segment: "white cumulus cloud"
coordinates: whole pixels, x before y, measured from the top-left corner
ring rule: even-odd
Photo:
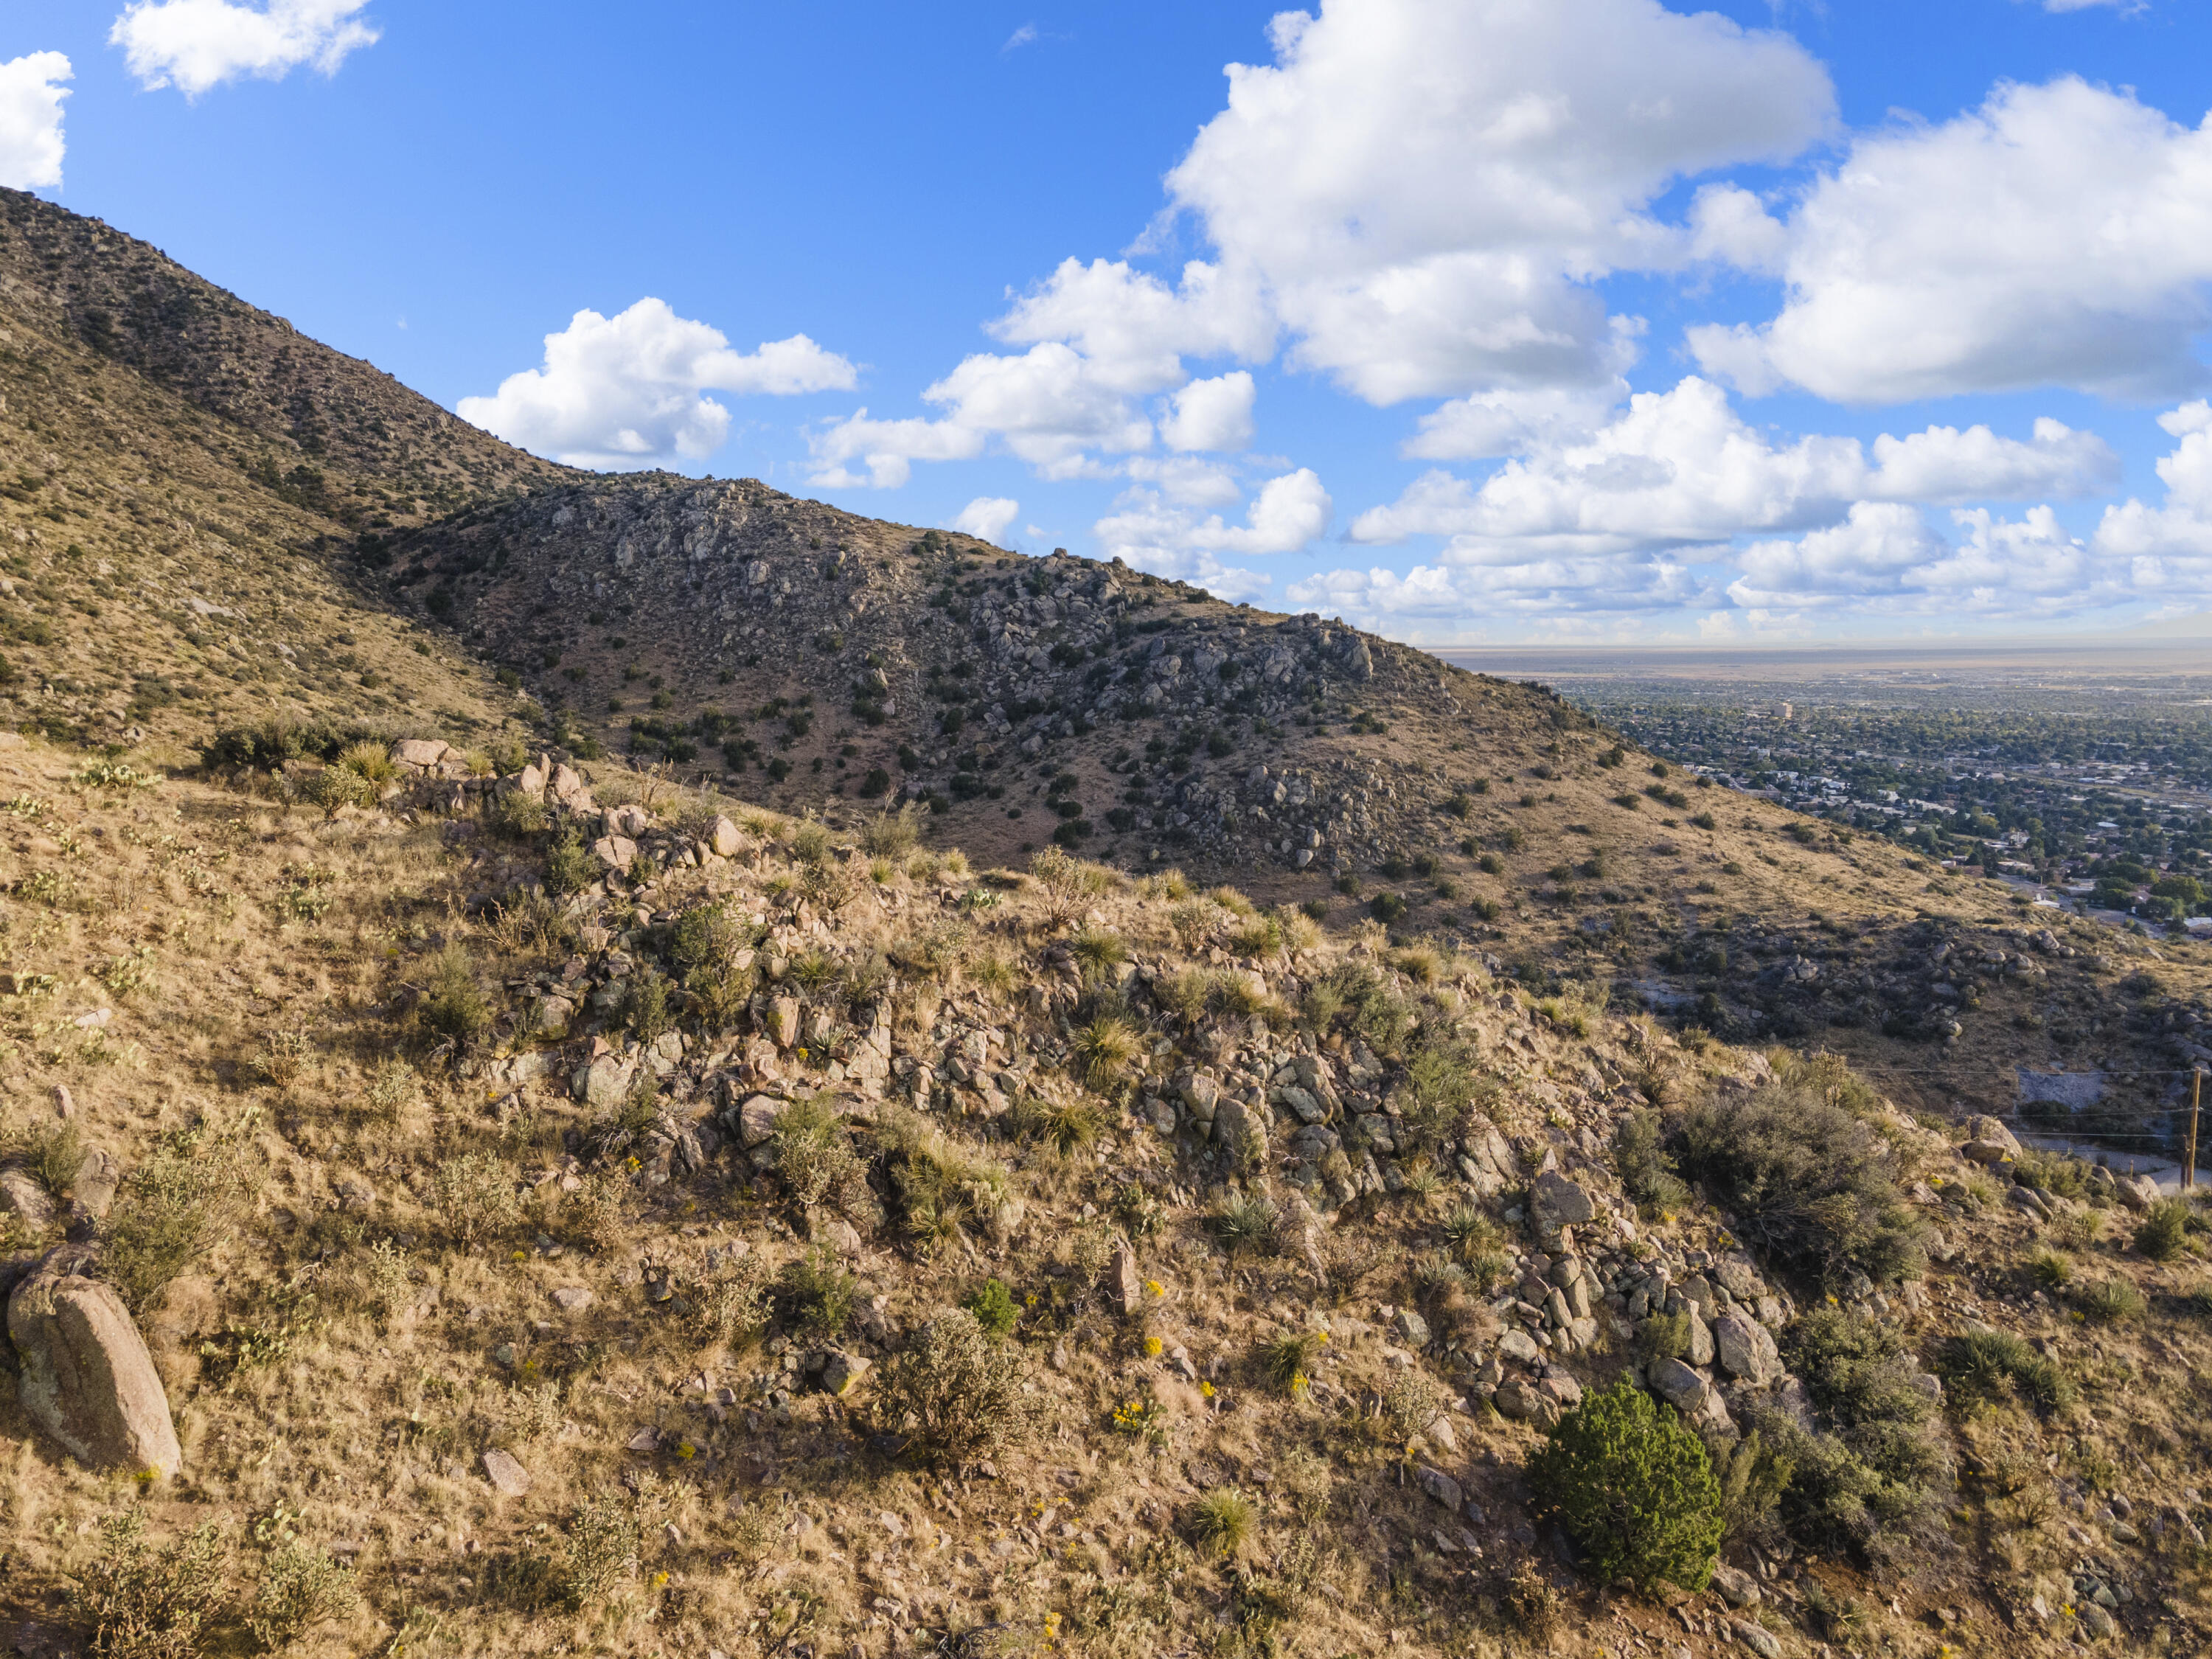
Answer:
[[[978,497],[968,503],[947,527],[995,544],[1002,544],[1000,538],[1019,513],[1018,501],[1011,498]]]
[[[1541,557],[1500,568],[1423,564],[1401,575],[1383,567],[1334,569],[1291,584],[1285,595],[1293,606],[1340,615],[1359,627],[1438,642],[1484,635],[1484,623],[1502,623],[1514,627],[1539,622],[1555,629],[1563,621],[1583,616],[1614,617],[1682,605],[1700,597],[1701,586],[1683,563],[1659,554],[1630,557]]]
[[[63,104],[69,94],[64,84],[74,77],[70,60],[60,52],[32,52],[0,64],[0,185],[23,191],[61,185],[64,148]]]
[[[1781,313],[1764,326],[1708,325],[1689,331],[1703,367],[1756,393],[1790,382],[1836,401],[1872,404],[2056,385],[2133,398],[2194,390],[2209,378],[2192,344],[2212,319],[2212,125],[2185,128],[2133,97],[2069,77],[2040,86],[2003,85],[1980,108],[1940,125],[1900,124],[1863,137],[1769,234],[1738,229],[1740,240],[1780,237],[1786,296]]]
[[[2157,472],[2167,489],[2163,505],[2154,507],[2135,499],[2107,509],[2093,540],[2100,554],[2127,568],[2132,586],[2144,593],[2166,598],[2212,596],[2212,404],[2199,399],[2160,417],[2161,427],[2180,441],[2174,450],[2157,462]]]
[[[1479,486],[1439,470],[1422,476],[1393,504],[1361,514],[1352,528],[1354,541],[1386,544],[1419,533],[1451,537],[1459,557],[1502,563],[1566,552],[1589,556],[1726,540],[1737,535],[1812,527],[1842,518],[1853,502],[1869,501],[1945,503],[2086,493],[2117,477],[2118,459],[2100,437],[2039,419],[2030,441],[1999,437],[1988,428],[1932,427],[1903,438],[1877,437],[1871,460],[1858,440],[1814,435],[1781,445],[1742,422],[1719,386],[1693,375],[1668,392],[1638,394],[1618,418],[1593,434],[1512,459]]]
[[[463,398],[457,406],[460,416],[510,442],[574,465],[620,469],[707,456],[728,436],[729,410],[704,393],[793,395],[853,386],[854,366],[802,334],[763,344],[750,355],[732,350],[725,334],[704,323],[679,318],[663,301],[647,297],[611,319],[586,308],[577,313],[566,330],[545,337],[544,366],[509,376],[493,396]]]
[[[1171,395],[1173,413],[1160,424],[1160,435],[1170,447],[1183,452],[1239,450],[1252,441],[1255,384],[1249,372],[1239,370],[1218,377],[1193,380]]]
[[[1311,469],[1300,469],[1263,483],[1241,525],[1226,522],[1218,512],[1201,518],[1196,508],[1151,487],[1133,487],[1117,500],[1115,511],[1093,526],[1105,558],[1117,557],[1154,574],[1199,582],[1223,598],[1252,599],[1270,586],[1270,578],[1248,568],[1224,565],[1222,557],[1264,557],[1298,552],[1327,533],[1333,514],[1333,501]]]
[[[1747,609],[1784,610],[1803,613],[1847,607],[1857,614],[1968,617],[2057,617],[2125,597],[2106,578],[2092,550],[2063,531],[2049,507],[2032,507],[2021,520],[2001,520],[1984,509],[1959,510],[1950,516],[1964,535],[1954,544],[1929,527],[1917,510],[1899,504],[1859,503],[1843,523],[1812,532],[1795,542],[1759,542],[1742,553],[1740,577],[1728,586],[1729,598]]]
[[[124,51],[128,70],[149,88],[173,85],[191,97],[244,76],[277,80],[302,65],[311,65],[325,75],[334,75],[349,53],[377,42],[381,31],[359,16],[368,0],[268,0],[258,7],[222,0],[136,0],[113,21],[108,41]]]
[[[1683,233],[1655,219],[1650,205],[1676,180],[1741,162],[1788,160],[1829,129],[1836,106],[1827,72],[1798,43],[1778,33],[1745,29],[1711,12],[1686,16],[1648,0],[1327,0],[1317,15],[1286,11],[1272,22],[1273,64],[1231,66],[1228,107],[1207,125],[1168,179],[1172,201],[1200,218],[1235,290],[1256,289],[1297,337],[1295,357],[1376,404],[1509,385],[1601,384],[1622,367],[1620,333],[1589,284],[1609,270],[1670,266],[1691,253]]]

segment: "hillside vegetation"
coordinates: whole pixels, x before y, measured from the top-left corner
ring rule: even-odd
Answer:
[[[197,1536],[203,1651],[247,1650],[249,1622],[318,1585],[300,1652],[1616,1652],[1622,1644],[2021,1654],[2100,1639],[2195,1650],[2205,1628],[2201,1388],[2212,1349],[2197,1212],[2166,1212],[2110,1174],[2008,1147],[2002,1126],[1922,1124],[1828,1060],[1686,1043],[1584,988],[1535,999],[1463,956],[1257,908],[1244,895],[1041,854],[1024,869],[977,870],[886,816],[854,836],[617,771],[475,783],[401,771],[380,805],[319,808],[94,766],[36,745],[0,751],[13,868],[3,1178],[20,1276],[67,1229],[136,1314],[176,1418],[182,1468],[139,1482],[79,1467],[8,1404],[3,1600],[26,1632],[68,1632],[117,1596],[137,1610]]]
[[[0,196],[0,1635],[21,1654],[949,1655],[2058,1654],[2087,1644],[2194,1653],[2206,1646],[2206,1214],[2113,1168],[2032,1151],[2005,1120],[2015,1065],[2101,1066],[2106,1131],[2165,1130],[2204,1020],[2203,960],[2014,907],[2004,890],[1680,775],[1536,688],[1478,678],[1323,618],[1271,617],[1124,568],[865,520],[752,483],[581,477],[523,457],[94,222]]]

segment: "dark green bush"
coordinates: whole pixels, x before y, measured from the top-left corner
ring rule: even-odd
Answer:
[[[420,1006],[421,1021],[427,1030],[459,1043],[478,1036],[491,1023],[491,1008],[477,983],[467,951],[458,944],[447,945],[440,954]]]
[[[1835,1092],[1785,1075],[1746,1097],[1718,1097],[1691,1109],[1674,1124],[1669,1146],[1685,1178],[1705,1183],[1714,1200],[1735,1213],[1741,1237],[1799,1269],[1832,1279],[1856,1270],[1879,1282],[1917,1277],[1923,1271],[1926,1223],[1906,1201],[1894,1177],[1891,1144],[1835,1098]]]
[[[1690,1195],[1686,1186],[1675,1173],[1675,1161],[1665,1150],[1664,1123],[1657,1111],[1638,1108],[1624,1115],[1616,1127],[1613,1147],[1614,1165],[1624,1188],[1647,1218],[1682,1208]]]
[[[2084,1317],[2095,1324],[2115,1324],[2141,1317],[2146,1306],[2143,1296],[2124,1279],[2109,1279],[2081,1286],[2075,1293],[2074,1301]]]
[[[1545,1446],[1528,1462],[1528,1485],[1543,1498],[1589,1558],[1594,1574],[1602,1584],[1626,1577],[1644,1588],[1663,1579],[1695,1593],[1709,1583],[1723,1530],[1723,1495],[1704,1443],[1681,1420],[1629,1382],[1590,1393],[1550,1431]]]
[[[963,1304],[985,1331],[994,1337],[1002,1339],[1012,1333],[1019,1319],[1019,1310],[1007,1285],[996,1277],[988,1279]]]
[[[899,1437],[906,1455],[962,1471],[1025,1439],[1036,1419],[1036,1397],[1024,1392],[1027,1372],[1019,1346],[994,1340],[967,1310],[950,1310],[939,1314],[878,1370],[875,1398],[877,1420],[884,1430]]]
[[[191,1659],[198,1653],[202,1624],[222,1611],[226,1547],[216,1525],[210,1522],[155,1550],[146,1540],[144,1512],[132,1510],[106,1517],[100,1522],[101,1553],[75,1582],[75,1598],[81,1614],[93,1629],[92,1652],[110,1659]]]
[[[579,832],[571,825],[559,831],[546,850],[545,878],[547,888],[557,894],[572,894],[582,891],[599,879],[599,867]]]
[[[1916,1374],[1897,1334],[1857,1314],[1826,1308],[1801,1322],[1790,1333],[1790,1355],[1820,1415],[1820,1427],[1809,1431],[1778,1410],[1753,1411],[1750,1424],[1791,1471],[1778,1510],[1790,1535],[1812,1549],[1849,1553],[1868,1567],[1893,1567],[1937,1534],[1943,1497],[1951,1490],[1954,1470],[1934,1423],[1935,1401],[1911,1381]]]
[[[1936,1365],[1954,1398],[1969,1404],[1995,1404],[2017,1399],[2045,1413],[2063,1410],[2075,1399],[2075,1386],[2054,1362],[2037,1352],[2017,1334],[1992,1330],[1964,1333],[1950,1339],[1937,1356]]]
[[[824,1338],[840,1334],[848,1323],[859,1293],[859,1282],[832,1252],[818,1247],[787,1264],[779,1283],[780,1297],[790,1317],[808,1334]]]
[[[2190,1212],[2187,1200],[2179,1197],[2165,1199],[2153,1205],[2134,1234],[2135,1249],[2149,1259],[2161,1262],[2172,1260],[2185,1252]]]

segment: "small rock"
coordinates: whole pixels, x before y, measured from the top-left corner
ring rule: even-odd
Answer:
[[[1705,1403],[1711,1393],[1711,1386],[1705,1378],[1675,1358],[1656,1358],[1647,1366],[1647,1375],[1653,1390],[1686,1415],[1693,1415]]]
[[[52,1223],[55,1209],[43,1185],[25,1170],[14,1168],[0,1169],[0,1216],[13,1216],[23,1231],[34,1236],[44,1232]]]
[[[501,1449],[494,1448],[483,1454],[482,1463],[486,1477],[494,1488],[503,1496],[519,1498],[527,1495],[533,1485],[532,1476],[511,1454]]]
[[[587,1310],[594,1301],[594,1294],[589,1288],[568,1286],[555,1288],[550,1293],[550,1298],[558,1310],[568,1313],[578,1313]]]
[[[1712,1583],[1730,1606],[1740,1609],[1758,1605],[1762,1596],[1760,1586],[1753,1576],[1721,1562],[1714,1567]]]
[[[1994,1144],[2016,1157],[2022,1150],[2020,1143],[2010,1129],[2000,1119],[1986,1115],[1978,1115],[1970,1118],[1966,1126],[1969,1141]]]
[[[58,1116],[64,1121],[71,1120],[76,1112],[72,1093],[65,1085],[56,1084],[52,1091],[52,1098]]]
[[[1509,1330],[1499,1339],[1498,1350],[1501,1356],[1525,1365],[1534,1365],[1541,1360],[1541,1351],[1531,1337],[1522,1331]]]
[[[1761,1626],[1747,1620],[1735,1620],[1731,1626],[1732,1633],[1742,1645],[1759,1656],[1759,1659],[1781,1659],[1784,1650],[1778,1638]]]
[[[776,1124],[787,1103],[770,1096],[757,1094],[747,1097],[738,1109],[740,1138],[748,1150],[768,1142],[775,1135]]]
[[[2118,1624],[2110,1613],[2093,1601],[2085,1601],[2077,1607],[2077,1616],[2083,1632],[2092,1639],[2100,1641],[2108,1639],[2117,1632]]]
[[[1422,1490],[1432,1499],[1455,1513],[1459,1510],[1464,1500],[1461,1486],[1453,1478],[1432,1466],[1424,1465],[1418,1469],[1417,1480]]]
[[[843,1397],[850,1393],[872,1366],[872,1362],[865,1358],[834,1350],[827,1356],[821,1374],[822,1386],[825,1391],[835,1396]]]
[[[1107,1269],[1106,1287],[1113,1304],[1124,1317],[1133,1316],[1141,1307],[1145,1286],[1133,1249],[1125,1242],[1116,1249]]]
[[[768,1034],[780,1049],[789,1049],[796,1044],[799,1032],[800,1007],[796,999],[779,998],[772,1000],[769,1011]]]
[[[1419,1349],[1425,1346],[1431,1340],[1430,1329],[1425,1319],[1417,1312],[1410,1309],[1401,1309],[1394,1322],[1402,1340],[1410,1346]]]

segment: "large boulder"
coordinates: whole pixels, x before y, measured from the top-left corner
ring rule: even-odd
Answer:
[[[113,1286],[81,1275],[83,1253],[62,1249],[49,1255],[16,1286],[8,1301],[7,1326],[21,1364],[18,1395],[31,1420],[88,1468],[171,1475],[180,1467],[181,1455],[164,1389],[143,1339]]]
[[[1595,1204],[1587,1192],[1574,1182],[1552,1170],[1539,1176],[1531,1188],[1530,1206],[1531,1218],[1540,1237],[1553,1234],[1561,1227],[1587,1224],[1595,1216]]]
[[[1772,1335],[1758,1322],[1728,1313],[1718,1317],[1712,1328],[1719,1366],[1729,1375],[1753,1387],[1761,1387],[1777,1376],[1781,1370],[1778,1351]]]
[[[1994,1143],[2008,1153],[2017,1156],[2022,1149],[2013,1132],[2000,1120],[1986,1114],[1970,1117],[1966,1127],[1969,1142],[1983,1142]]]
[[[1653,1391],[1686,1416],[1694,1416],[1711,1396],[1711,1386],[1706,1378],[1679,1360],[1668,1358],[1654,1358],[1647,1367],[1647,1376]]]
[[[410,738],[394,744],[390,757],[400,765],[418,769],[426,769],[439,765],[447,756],[450,747],[441,740]]]
[[[1218,1103],[1214,1119],[1216,1142],[1233,1162],[1248,1166],[1264,1164],[1268,1156],[1268,1139],[1265,1121],[1241,1100],[1225,1097]]]
[[[0,1167],[0,1217],[12,1217],[26,1232],[36,1237],[51,1225],[54,1218],[54,1206],[41,1183],[25,1170]]]

